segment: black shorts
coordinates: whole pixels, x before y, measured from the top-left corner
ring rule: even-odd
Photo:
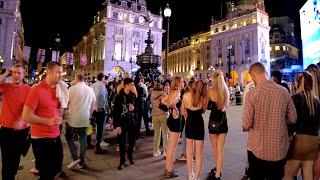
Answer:
[[[171,114],[170,115],[167,120],[167,125],[170,131],[173,132],[178,132],[180,133],[182,129],[181,119],[180,117],[176,119],[175,120]]]

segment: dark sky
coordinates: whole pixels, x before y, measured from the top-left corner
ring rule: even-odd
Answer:
[[[97,11],[103,9],[101,4],[105,0],[21,0],[21,13],[25,29],[25,35],[26,45],[37,47],[48,48],[53,46],[56,34],[59,33],[61,38],[61,45],[63,50],[72,50],[72,46],[74,46],[88,30],[92,24],[93,18]],[[170,38],[172,42],[195,33],[209,30],[212,15],[216,19],[220,19],[220,2],[223,1],[224,5],[226,0],[153,0],[147,0],[148,8],[154,13],[158,14],[161,6],[163,10],[167,1],[169,1],[172,12],[170,27]],[[306,0],[265,0],[266,5],[266,9],[270,16],[279,16],[288,15],[296,22],[296,32],[299,32],[299,15],[298,11]]]

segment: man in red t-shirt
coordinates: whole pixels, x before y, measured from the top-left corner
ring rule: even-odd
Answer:
[[[20,160],[21,155],[25,149],[27,142],[27,137],[29,129],[27,123],[23,121],[22,114],[24,104],[30,90],[30,86],[23,84],[23,80],[25,75],[25,70],[22,65],[18,64],[13,66],[12,70],[7,69],[4,74],[0,75],[0,82],[4,82],[2,81],[12,73],[12,83],[0,83],[0,92],[2,96],[2,106],[0,118],[0,123],[1,127],[0,132],[0,139],[2,162],[2,180],[13,180],[17,172],[19,166]]]
[[[32,142],[38,149],[38,155],[37,159],[39,167],[39,174],[41,179],[51,180],[61,171],[62,167],[63,151],[60,136],[60,132],[59,125],[62,121],[62,117],[60,109],[60,104],[59,100],[56,96],[56,87],[57,83],[61,80],[62,68],[60,64],[53,62],[49,62],[46,69],[47,73],[46,79],[37,85],[32,88],[26,101],[23,111],[23,118],[31,124],[31,136],[33,140]]]

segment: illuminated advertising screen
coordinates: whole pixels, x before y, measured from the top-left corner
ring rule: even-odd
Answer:
[[[300,10],[301,33],[302,42],[303,46],[303,66],[305,69],[308,65],[313,64],[317,64],[320,60],[320,0],[308,0]]]

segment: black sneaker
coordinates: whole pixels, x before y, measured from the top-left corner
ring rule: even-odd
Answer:
[[[179,176],[179,174],[173,170],[169,172],[169,170],[168,172],[166,168],[164,174],[165,178],[175,178]]]

